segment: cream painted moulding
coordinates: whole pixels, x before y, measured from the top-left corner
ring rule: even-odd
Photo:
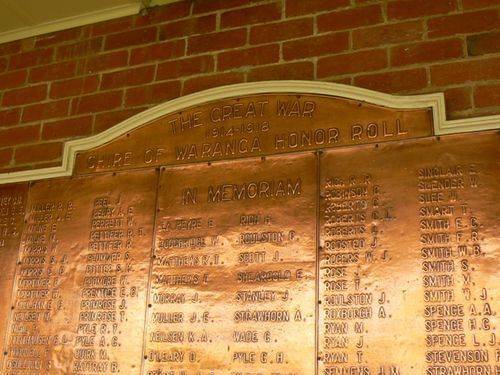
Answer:
[[[421,95],[397,96],[347,85],[312,81],[265,81],[224,86],[184,96],[159,105],[134,116],[99,134],[86,138],[65,142],[61,166],[39,169],[0,174],[0,184],[37,180],[72,175],[74,163],[77,152],[91,149],[102,145],[155,119],[184,109],[211,101],[253,94],[277,94],[281,93],[304,94],[315,94],[352,99],[387,107],[398,109],[405,109],[431,108],[433,115],[434,131],[436,135],[470,132],[496,129],[500,128],[500,115],[453,120],[446,120],[445,102],[443,93],[434,93]]]
[[[90,12],[33,25],[21,28],[11,30],[0,33],[0,44],[45,34],[95,23],[117,18],[138,14],[141,9],[141,2],[125,4],[92,12]]]

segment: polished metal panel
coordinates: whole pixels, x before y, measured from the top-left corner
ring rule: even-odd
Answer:
[[[312,153],[289,156],[168,168],[162,171],[159,192],[154,266],[152,272],[146,348],[146,373],[199,374],[313,374],[315,366],[316,197],[316,156]]]
[[[97,176],[90,178],[56,179],[34,183],[31,187],[27,207],[14,291],[14,301],[7,342],[3,374],[71,374],[110,373],[139,374],[140,370],[146,302],[147,276],[150,264],[153,221],[157,176],[154,170],[122,174]]]
[[[222,100],[202,105],[157,119],[96,149],[79,153],[76,158],[75,173],[91,173],[169,164],[178,164],[276,154],[367,143],[391,141],[432,135],[433,126],[431,109],[392,109],[349,99],[314,95],[258,95]]]
[[[0,340],[2,353],[0,359],[0,365],[1,367],[5,356],[4,342],[6,334],[6,330],[11,311],[11,301],[14,277],[18,255],[18,251],[23,224],[24,213],[28,191],[28,183],[18,184],[0,186]]]
[[[95,149],[77,154],[75,176],[0,187],[0,340],[5,343],[0,368],[7,375],[63,374],[232,375],[456,375],[500,375],[500,346],[498,336],[500,238],[499,234],[500,134],[493,131],[433,137],[430,110],[391,109],[352,100],[315,95],[268,94],[216,101],[160,118]]]
[[[319,281],[321,308],[318,318],[320,374],[485,374],[498,372],[499,341],[497,335],[500,294],[500,246],[499,227],[500,207],[498,196],[500,182],[499,133],[484,133],[398,142],[327,151],[321,155],[320,272]]]

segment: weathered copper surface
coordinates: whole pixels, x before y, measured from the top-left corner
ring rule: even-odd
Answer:
[[[315,367],[316,181],[316,159],[313,153],[281,157],[167,168],[162,173],[159,189],[155,255],[151,281],[150,302],[152,306],[148,313],[145,374],[313,374]]]
[[[320,339],[319,344],[320,374],[496,374],[499,370],[498,312],[500,308],[500,252],[498,191],[500,182],[499,133],[487,133],[444,137],[357,147],[328,151],[321,156],[321,215],[320,298],[322,302],[318,320]]]
[[[4,355],[4,341],[6,334],[7,323],[9,319],[11,311],[11,301],[14,277],[22,228],[27,195],[28,193],[28,183],[11,185],[0,186],[0,339],[2,351],[2,355],[0,358],[0,366],[2,366]]]
[[[343,98],[335,98],[317,95],[259,95],[223,100],[198,106],[154,121],[101,147],[78,154],[75,166],[75,173],[89,173],[170,164],[178,164],[294,152],[322,148],[406,139],[431,135],[433,129],[431,111],[426,109],[392,109]]]
[[[31,186],[15,284],[15,295],[7,342],[3,374],[77,374],[108,373],[140,374],[146,301],[147,277],[150,262],[157,176],[154,170],[113,175],[102,175],[91,178],[58,179],[38,182]]]
[[[389,375],[412,374],[439,375],[500,375],[500,346],[498,334],[500,238],[499,229],[500,144],[498,131],[430,138],[433,120],[427,110],[394,110],[340,98],[288,95],[261,95],[210,103],[162,118],[95,150],[79,154],[74,177],[42,181],[26,184],[0,187],[0,339],[4,345],[1,374],[276,375]]]

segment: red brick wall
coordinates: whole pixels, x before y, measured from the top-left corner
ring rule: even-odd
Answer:
[[[500,113],[500,0],[402,0],[390,1],[368,0],[194,0],[185,1],[154,9],[146,16],[133,16],[0,45],[0,172],[59,164],[63,141],[101,132],[123,120],[158,103],[214,86],[269,79],[297,79],[339,82],[395,94],[407,94],[445,91],[449,118],[456,118]]]

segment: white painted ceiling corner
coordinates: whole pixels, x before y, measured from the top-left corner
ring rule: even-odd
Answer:
[[[143,5],[141,0],[21,0],[0,0],[0,44],[8,42],[94,23],[139,13]]]
[[[147,4],[146,5],[149,7],[163,5],[176,2],[183,1],[181,0],[150,0],[148,1],[146,0],[142,2]]]

